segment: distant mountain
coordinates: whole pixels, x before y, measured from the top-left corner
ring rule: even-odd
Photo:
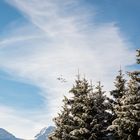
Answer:
[[[16,137],[7,131],[2,128],[0,128],[0,140],[22,140],[17,138]]]
[[[50,125],[47,129],[46,127],[41,130],[39,134],[36,135],[34,140],[48,140],[49,133],[50,135],[55,129],[55,127],[51,126]],[[24,140],[26,139],[21,139],[17,138],[13,135],[4,129],[2,128],[0,128],[0,140]]]
[[[55,127],[53,126],[49,126],[47,129],[46,127],[41,130],[40,133],[35,136],[35,140],[48,140],[49,133],[50,135],[55,129]]]

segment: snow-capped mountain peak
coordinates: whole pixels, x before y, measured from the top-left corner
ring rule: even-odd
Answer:
[[[40,131],[39,135],[41,135],[45,134],[45,133],[47,129],[47,127],[45,127]]]
[[[55,130],[55,127],[53,126],[49,126],[48,128],[46,127],[42,129],[39,133],[39,134],[36,135],[34,139],[35,140],[48,140],[48,136]],[[0,128],[0,140],[26,140],[24,139],[20,139],[15,137],[15,136],[4,129],[2,128]]]
[[[13,135],[4,129],[2,128],[0,128],[0,140],[21,140],[17,138]]]
[[[55,130],[55,127],[53,126],[49,126],[48,128],[46,127],[41,130],[40,133],[35,136],[35,140],[47,140],[49,135]]]

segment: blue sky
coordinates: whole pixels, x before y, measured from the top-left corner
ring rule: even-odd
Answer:
[[[0,100],[0,126],[8,130],[19,137],[26,138],[32,138],[42,128],[51,124],[52,124],[52,118],[56,115],[60,108],[62,98],[64,94],[69,96],[68,91],[72,84],[78,69],[89,78],[93,78],[94,83],[101,79],[104,85],[106,90],[108,90],[113,86],[112,82],[121,64],[123,70],[126,71],[135,67],[135,49],[139,47],[140,29],[139,27],[140,23],[140,2],[137,0],[81,0],[77,1],[73,0],[68,1],[62,0],[45,0],[47,1],[33,0],[28,1],[26,0],[1,0],[0,3],[0,80],[0,89],[1,93]],[[65,83],[62,83],[56,79],[61,75],[69,82]]]
[[[11,106],[14,105],[14,107],[22,107],[22,109],[32,109],[40,107],[40,106],[42,103],[42,97],[38,94],[40,91],[41,90],[37,87],[30,84],[27,84],[14,79],[12,76],[2,69],[1,68],[0,75],[0,86],[2,94],[3,94],[0,100],[4,105],[4,103]],[[6,32],[7,34],[7,31],[5,31],[5,27],[6,28],[12,23],[13,25],[13,22],[19,20],[23,22],[28,22],[20,12],[15,8],[8,4],[3,0],[1,1],[0,2],[0,18],[2,19],[0,23],[0,28],[1,32]]]
[[[123,32],[122,32],[128,39],[132,41],[135,46],[138,46],[140,42],[139,41],[139,35],[140,29],[138,28],[140,23],[140,13],[139,15],[140,9],[139,10],[140,4],[140,2],[137,0],[121,0],[115,1],[109,0],[97,1],[99,0],[95,0],[91,2],[93,2],[101,11],[99,12],[99,16],[96,16],[97,20],[97,22],[108,22],[115,21],[116,23]],[[90,3],[91,1],[92,0],[88,0]]]
[[[32,110],[40,108],[43,101],[43,100],[39,95],[40,89],[37,88],[37,87],[27,84],[13,80],[10,76],[3,72],[0,72],[0,83],[1,95],[0,100],[1,104],[9,106],[12,106],[17,109],[28,110],[32,109]]]
[[[0,26],[1,30],[9,24],[10,22],[20,18],[23,18],[21,14],[14,8],[9,5],[7,5],[4,1],[5,0],[0,1],[0,7],[1,13],[0,11],[0,16],[2,20],[1,19]]]
[[[28,110],[32,109],[32,110],[40,108],[41,105],[43,101],[43,98],[38,94],[40,91],[40,89],[35,86],[14,80],[14,78],[6,72],[1,69],[0,74],[0,84],[1,94],[0,101],[3,105],[12,106],[17,109]],[[0,1],[0,18],[2,19],[0,23],[0,28],[1,32],[6,30],[2,30],[5,28],[7,28],[8,25],[16,20],[26,20],[18,10],[9,5],[4,1],[2,1],[4,0]]]

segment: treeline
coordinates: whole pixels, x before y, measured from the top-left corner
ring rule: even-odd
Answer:
[[[50,135],[49,140],[140,140],[140,79],[139,74],[140,76],[140,71],[128,72],[129,80],[125,80],[122,70],[119,70],[119,72],[115,79],[114,84],[114,89],[110,93],[110,98],[104,95],[103,87],[99,81],[97,85],[93,85],[84,78],[83,79],[78,75],[74,85],[70,91],[73,96],[70,98],[64,97],[63,104],[64,102],[63,108],[56,118],[53,119],[56,125],[56,129],[53,134]],[[140,64],[140,50],[137,50],[137,63]]]

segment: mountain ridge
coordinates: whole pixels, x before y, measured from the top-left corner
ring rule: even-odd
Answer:
[[[0,128],[0,140],[22,140],[24,139],[17,138],[12,134],[4,129],[2,128]]]
[[[35,139],[26,139],[18,138],[11,133],[6,130],[2,128],[0,128],[0,140],[47,140],[50,133],[52,133],[55,129],[55,127],[53,126],[48,126],[50,127],[46,127],[41,130],[34,138]]]
[[[48,126],[50,127],[46,127],[41,130],[35,137],[35,140],[48,140],[48,136],[55,130],[55,127],[53,126]]]

